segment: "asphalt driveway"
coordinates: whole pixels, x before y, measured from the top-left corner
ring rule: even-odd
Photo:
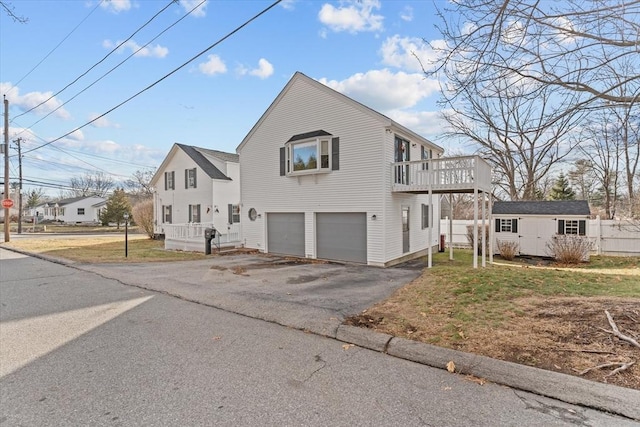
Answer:
[[[165,293],[232,312],[326,335],[332,335],[346,317],[358,313],[377,302],[384,299],[396,290],[418,277],[422,270],[420,265],[412,264],[384,269],[359,265],[313,262],[263,254],[236,254],[232,255],[216,255],[206,260],[163,263],[117,264],[82,264],[75,267],[118,280],[123,283]]]

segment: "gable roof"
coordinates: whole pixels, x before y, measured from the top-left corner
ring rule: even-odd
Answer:
[[[443,151],[444,149],[420,135],[367,106],[313,79],[298,71],[297,71],[281,91],[249,132],[243,139],[236,149],[238,153],[255,132],[266,119],[270,113],[291,88],[298,80],[302,80],[310,84],[319,90],[329,94],[341,101],[347,103],[371,116],[379,121],[383,126],[397,129],[402,132],[409,135],[417,140],[427,143]]]
[[[498,201],[493,204],[492,214],[535,215],[590,215],[589,203],[585,200],[571,200],[565,201],[561,201]]]
[[[86,199],[95,198],[99,198],[103,200],[107,200],[103,197],[95,195],[89,196],[82,196],[76,197],[50,201],[42,203],[34,207],[42,207],[46,205],[52,206],[56,204],[60,207],[73,203]]]
[[[231,180],[214,165],[206,156],[213,157],[223,162],[239,163],[239,157],[237,154],[202,148],[178,143],[174,143],[171,149],[159,167],[151,180],[152,183],[156,182],[160,177],[166,166],[177,150],[180,149],[187,154],[211,179]]]

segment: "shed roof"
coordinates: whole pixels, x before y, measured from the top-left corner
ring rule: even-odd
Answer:
[[[585,200],[561,200],[559,201],[498,201],[493,204],[492,213],[499,215],[503,214],[524,215],[590,215],[589,203]]]

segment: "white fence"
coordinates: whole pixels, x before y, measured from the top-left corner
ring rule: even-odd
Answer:
[[[212,223],[187,223],[185,224],[164,224],[165,238],[165,249],[174,250],[205,252],[205,244],[204,233],[206,228],[215,228]],[[240,245],[240,228],[238,223],[232,225],[228,225],[221,229],[216,228],[217,232],[216,236],[213,241],[213,246],[226,247]]]
[[[599,218],[588,221],[588,235],[592,241],[592,253],[596,254],[620,256],[640,256],[640,221],[614,220],[602,220]],[[453,239],[452,246],[455,248],[469,248],[470,246],[467,237],[467,225],[473,225],[473,220],[452,220],[452,235]],[[440,221],[440,232],[445,235],[445,240],[447,247],[449,244],[449,230],[450,222],[447,218]],[[490,225],[488,220],[486,224]]]

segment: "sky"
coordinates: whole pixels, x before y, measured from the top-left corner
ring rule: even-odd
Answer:
[[[274,0],[179,0],[83,0],[63,1],[7,0],[16,15],[26,18],[26,23],[16,22],[0,10],[0,91],[9,102],[9,141],[22,138],[24,188],[41,187],[54,198],[72,177],[103,172],[119,184],[136,172],[157,168],[175,142],[234,153],[239,144],[297,70],[382,113],[449,150],[446,141],[440,140],[444,125],[438,114],[439,82],[424,75],[421,66],[436,57],[426,41],[438,44],[436,8],[446,7],[446,0],[342,0],[284,0],[241,28],[237,29],[272,4]],[[18,181],[17,150],[10,149],[10,181]]]

